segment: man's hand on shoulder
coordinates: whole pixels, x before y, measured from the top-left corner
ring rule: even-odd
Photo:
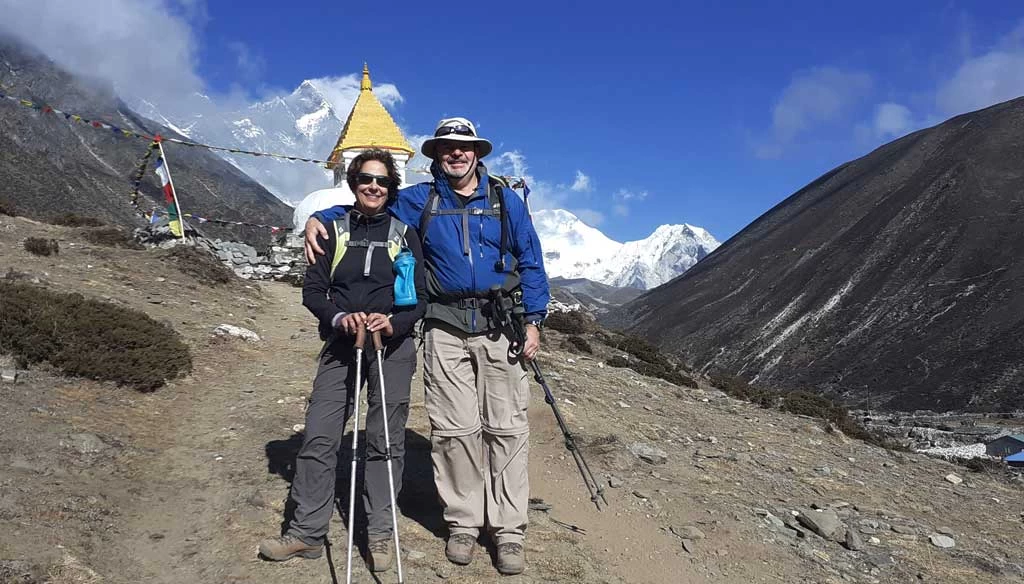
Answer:
[[[318,235],[326,240],[328,233],[324,225],[314,217],[310,217],[305,224],[305,237],[304,246],[306,259],[310,265],[315,264],[316,259],[316,255],[324,255],[325,251],[320,246],[317,240]]]

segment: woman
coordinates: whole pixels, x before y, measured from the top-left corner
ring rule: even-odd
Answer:
[[[355,332],[362,327],[370,333],[380,331],[385,346],[384,373],[388,422],[396,497],[401,487],[404,456],[404,444],[411,380],[416,365],[415,344],[411,335],[414,323],[424,315],[426,304],[421,245],[416,231],[392,218],[386,208],[396,199],[400,178],[393,157],[384,150],[369,150],[358,155],[347,169],[346,180],[357,201],[328,230],[328,237],[319,239],[330,261],[320,261],[308,267],[303,288],[303,304],[319,319],[321,336],[326,342],[321,354],[306,417],[304,442],[297,459],[290,495],[296,505],[295,515],[284,536],[262,541],[259,554],[277,562],[295,557],[318,558],[322,553],[334,501],[337,454],[355,391]],[[366,431],[366,457],[363,501],[367,514],[370,569],[376,572],[388,569],[393,561],[391,512],[378,368],[369,333],[361,371],[369,386]],[[393,262],[396,240],[408,248],[416,259],[414,277],[416,296],[411,306],[395,306],[395,269]]]

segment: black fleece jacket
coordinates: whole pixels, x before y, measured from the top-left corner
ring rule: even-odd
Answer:
[[[307,268],[303,289],[303,305],[318,318],[321,337],[325,340],[334,334],[344,334],[332,328],[333,319],[340,313],[358,312],[392,314],[393,336],[383,339],[389,345],[410,335],[414,324],[426,313],[426,294],[421,241],[413,227],[408,227],[405,234],[406,243],[416,260],[414,279],[418,303],[414,306],[394,307],[394,288],[395,274],[392,261],[384,247],[374,248],[369,276],[364,276],[365,259],[370,247],[348,247],[331,280],[330,273],[336,246],[336,232],[332,224],[327,226],[328,238],[318,238],[318,242],[326,254],[318,258],[316,263]],[[366,216],[353,208],[337,221],[349,221],[350,242],[363,240],[387,242],[391,217],[386,211],[373,216]]]

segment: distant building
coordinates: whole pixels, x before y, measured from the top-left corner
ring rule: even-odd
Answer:
[[[1019,453],[1005,457],[1005,461],[1009,466],[1016,467],[1020,467],[1024,468],[1024,452],[1019,452]]]
[[[1004,458],[1024,451],[1024,434],[1002,436],[986,444],[986,454],[993,457]]]

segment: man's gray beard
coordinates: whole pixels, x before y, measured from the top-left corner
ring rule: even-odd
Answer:
[[[475,172],[478,166],[478,162],[474,162],[467,170],[464,174],[460,175],[455,174],[449,171],[446,165],[442,164],[442,168],[449,179],[460,180],[470,175]]]

